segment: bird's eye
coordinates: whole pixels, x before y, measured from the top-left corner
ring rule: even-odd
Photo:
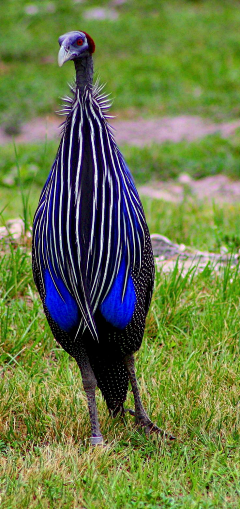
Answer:
[[[76,44],[80,46],[83,45],[83,39],[79,38],[76,42],[78,43]]]

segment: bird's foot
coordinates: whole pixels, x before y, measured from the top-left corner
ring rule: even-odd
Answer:
[[[98,436],[91,436],[90,438],[90,442],[92,446],[100,445],[104,445],[104,441],[102,435]]]
[[[172,436],[174,435],[169,434],[160,428],[156,425],[149,419],[147,415],[136,415],[135,413],[135,422],[137,426],[141,426],[144,430],[146,435],[148,435],[151,433],[156,433],[160,435],[164,438],[171,440],[175,440],[176,437]]]
[[[174,440],[177,438],[170,434],[169,434],[160,428],[152,422],[149,418],[147,414],[136,414],[136,412],[131,409],[127,409],[123,407],[122,412],[122,414],[123,418],[126,413],[130,413],[130,415],[134,416],[136,425],[141,427],[144,428],[145,434],[148,435],[151,433],[156,433],[160,435],[164,438],[166,438],[170,440]]]

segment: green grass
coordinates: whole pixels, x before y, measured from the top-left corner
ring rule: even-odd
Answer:
[[[240,247],[240,204],[227,204],[223,205],[215,203],[210,203],[202,201],[198,201],[186,198],[181,204],[171,204],[161,200],[153,200],[144,196],[142,198],[147,220],[151,233],[160,233],[168,237],[174,242],[187,245],[202,250],[218,252],[225,251],[237,253]]]
[[[17,508],[81,507],[146,508],[239,508],[239,413],[238,409],[239,365],[239,307],[240,281],[238,271],[227,267],[222,275],[218,275],[208,266],[200,275],[190,271],[184,277],[176,271],[169,275],[157,274],[156,287],[142,347],[137,355],[137,371],[144,403],[155,423],[177,435],[177,442],[170,444],[161,442],[155,437],[147,438],[135,429],[131,416],[127,417],[125,425],[119,418],[113,421],[107,415],[105,404],[98,393],[98,405],[102,431],[109,445],[104,449],[90,450],[88,443],[90,430],[87,406],[77,365],[53,340],[32,280],[31,261],[27,247],[1,244],[0,265],[1,288],[0,293],[0,318],[1,332],[0,355],[0,496],[2,509]],[[180,206],[146,198],[143,202],[151,232],[160,232],[177,242],[182,242],[202,249],[219,251],[223,247],[235,253],[240,247],[239,226],[240,209],[239,204],[221,206],[202,202],[194,203],[187,196]],[[22,188],[27,194],[34,172],[36,175],[29,201],[33,211],[56,144],[18,147],[17,154]],[[22,207],[20,190],[17,198],[18,175],[14,168],[13,147],[4,147],[3,160],[9,172],[1,171],[0,178],[8,177],[12,183],[1,188],[12,209],[8,206],[1,216],[18,215]],[[133,406],[132,397],[129,393],[127,405]],[[139,151],[143,163],[149,159]],[[167,148],[176,153],[174,146],[170,144]]]
[[[238,269],[225,268],[222,274],[215,273],[208,265],[200,275],[190,271],[183,277],[176,269],[172,274],[157,274],[155,292],[147,322],[144,342],[137,356],[137,373],[145,406],[155,423],[176,435],[177,439],[174,443],[163,443],[156,437],[147,438],[135,428],[132,418],[128,416],[125,423],[119,419],[111,420],[106,411],[106,406],[99,393],[97,398],[102,431],[108,444],[106,448],[90,449],[88,439],[90,432],[88,412],[79,371],[76,364],[53,340],[32,280],[30,258],[27,246],[14,246],[2,243],[0,247],[0,321],[1,331],[0,354],[0,492],[1,508],[73,508],[156,508],[193,509],[238,508],[240,491],[239,448],[239,364],[240,330],[239,326],[240,282]],[[236,253],[239,248],[239,204],[221,206],[217,204],[194,203],[187,197],[181,205],[169,204],[158,200],[143,199],[144,205],[151,232],[161,232],[177,242],[184,242],[202,249],[218,251],[223,246]],[[38,197],[41,181],[46,176],[41,173],[41,164],[51,156],[47,148],[42,146],[29,147],[29,154],[20,146],[17,155],[20,166],[20,174],[26,193],[32,177],[28,169],[33,157],[39,167],[31,196],[33,206]],[[16,212],[21,203],[15,205],[18,179],[12,169],[13,185],[3,188],[12,198],[13,208]],[[127,406],[133,406],[132,397],[129,393]]]
[[[238,1],[169,1],[132,0],[115,8],[119,16],[117,20],[84,20],[84,11],[100,3],[93,0],[80,4],[71,0],[37,1],[31,3],[38,11],[30,16],[25,10],[30,2],[19,0],[4,0],[1,7],[0,75],[0,110],[1,120],[7,127],[15,126],[28,118],[52,112],[59,107],[59,96],[66,94],[66,81],[72,81],[74,73],[72,64],[68,64],[59,69],[57,65],[58,36],[72,29],[81,28],[89,32],[96,41],[95,68],[102,81],[107,83],[107,91],[112,92],[114,100],[114,109],[124,116],[174,115],[181,113],[199,114],[217,119],[238,117],[240,112],[240,95],[239,91],[240,73],[239,30],[240,14]],[[100,6],[109,4],[106,0]]]
[[[108,444],[106,448],[89,449],[88,440],[90,430],[87,406],[77,365],[52,339],[32,282],[30,258],[24,247],[7,249],[1,259],[1,315],[0,428],[0,486],[1,508],[56,508],[60,507],[115,508],[238,508],[240,491],[239,450],[239,308],[240,281],[238,272],[227,267],[221,277],[208,267],[200,274],[189,273],[183,277],[176,270],[170,275],[158,274],[155,292],[147,324],[144,342],[137,356],[137,371],[144,403],[149,413],[157,424],[174,433],[177,439],[174,443],[163,443],[156,437],[147,438],[135,429],[131,416],[127,417],[125,423],[119,419],[111,420],[107,414],[105,404],[98,393],[98,405],[102,431]],[[129,393],[127,406],[134,404]]]

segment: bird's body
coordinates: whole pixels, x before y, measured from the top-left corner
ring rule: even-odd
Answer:
[[[151,299],[154,281],[154,263],[149,233],[141,203],[131,175],[113,137],[112,131],[108,124],[106,115],[107,101],[97,86],[92,85],[92,54],[94,48],[92,39],[83,32],[71,32],[60,38],[60,60],[67,61],[66,53],[72,45],[87,46],[80,56],[74,58],[77,76],[73,99],[68,98],[67,115],[58,152],[49,176],[42,192],[34,220],[33,235],[33,269],[34,279],[41,297],[45,313],[54,336],[66,351],[75,358],[79,365],[88,400],[92,430],[92,443],[100,443],[102,439],[98,423],[95,396],[96,385],[100,388],[113,416],[123,409],[130,379],[134,391],[132,375],[134,371],[132,354],[140,347],[144,333],[145,321]],[[143,410],[139,414],[136,407],[136,419],[140,424],[150,428],[152,424]],[[136,406],[136,398],[141,402],[138,393],[134,394]],[[70,44],[65,42],[71,35]]]

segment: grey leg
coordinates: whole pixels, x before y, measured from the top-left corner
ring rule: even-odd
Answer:
[[[95,376],[89,362],[88,358],[84,354],[84,359],[81,355],[81,360],[77,359],[78,364],[81,372],[83,382],[83,386],[86,393],[88,403],[89,413],[91,425],[91,431],[92,437],[91,435],[90,441],[93,446],[104,443],[102,435],[100,429],[98,418],[97,408],[95,396],[95,391],[97,384]]]
[[[135,406],[135,413],[131,411],[129,412],[133,415],[135,415],[135,420],[137,425],[139,425],[145,429],[145,433],[147,434],[152,432],[156,432],[162,435],[171,439],[174,439],[174,437],[170,435],[166,435],[168,434],[162,430],[151,421],[148,416],[144,408],[143,407],[139,392],[138,385],[135,372],[134,361],[134,355],[127,355],[124,360],[129,376],[132,388],[134,398]]]

